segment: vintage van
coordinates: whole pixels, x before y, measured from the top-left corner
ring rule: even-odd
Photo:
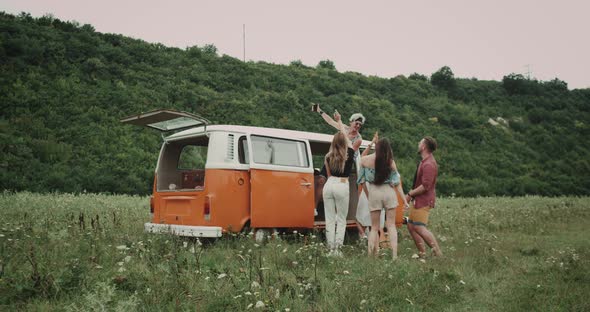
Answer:
[[[210,125],[206,119],[190,113],[170,110],[158,110],[121,119],[123,123],[145,126],[162,131],[163,142],[155,170],[153,193],[150,199],[151,222],[145,223],[145,231],[156,233],[171,233],[182,236],[203,237],[219,237],[226,233],[255,230],[286,230],[323,228],[325,223],[321,190],[324,180],[316,168],[322,166],[323,157],[328,151],[333,135],[280,129],[231,125]],[[355,228],[356,203],[358,199],[356,183],[351,183],[351,203],[347,219],[348,227]],[[396,221],[401,225],[402,209],[398,209],[399,215]],[[365,149],[370,142],[365,140],[360,147]]]

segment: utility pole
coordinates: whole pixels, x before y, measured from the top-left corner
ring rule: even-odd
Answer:
[[[531,79],[531,75],[530,64],[528,64],[524,66],[527,68],[526,76],[527,74],[527,79],[529,80]]]
[[[246,52],[246,41],[245,28],[245,24],[243,24],[243,62],[245,62]]]

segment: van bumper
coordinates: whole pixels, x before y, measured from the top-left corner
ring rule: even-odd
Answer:
[[[172,234],[180,236],[195,237],[209,237],[213,238],[222,236],[222,227],[206,226],[193,226],[181,225],[167,224],[145,223],[144,228],[145,232],[151,233],[162,234]]]

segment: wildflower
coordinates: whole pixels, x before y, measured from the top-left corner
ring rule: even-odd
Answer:
[[[285,308],[284,311],[286,312],[290,312],[290,308]]]
[[[237,299],[242,297],[242,295],[236,295],[238,296],[234,296],[233,299]]]
[[[406,298],[405,299],[409,304],[413,305],[413,303],[410,299]]]
[[[118,250],[122,250],[120,251],[126,250],[129,248],[125,245],[120,245],[115,248]]]
[[[412,284],[408,282],[406,284],[410,287],[412,287]]]
[[[419,255],[418,254],[414,254],[410,257],[413,259],[415,259],[419,258]]]
[[[286,253],[288,249],[286,248],[285,247],[282,251],[282,253]]]
[[[278,289],[276,289],[275,294],[275,299],[279,299],[280,295],[280,290]]]
[[[360,305],[363,305],[367,302],[364,298],[362,301],[361,299]]]
[[[346,270],[345,271],[344,269],[343,274],[347,275],[351,273],[350,272]]]
[[[445,285],[445,291],[448,292],[452,289],[447,285]]]
[[[124,262],[122,260],[121,262],[117,262],[117,265],[122,266],[123,266]]]
[[[188,242],[183,242],[183,247],[186,248],[188,247]]]
[[[293,265],[295,266],[299,264],[298,263],[297,261],[293,261],[292,264]]]
[[[118,270],[118,272],[123,272],[127,270],[123,267],[120,267]]]
[[[265,305],[264,304],[262,301],[257,301],[255,307],[256,308],[261,309],[259,308],[264,308]]]
[[[132,257],[131,256],[127,256],[124,258],[124,262],[128,262],[126,263],[130,262],[130,261]]]
[[[248,291],[244,293],[245,295],[250,296],[252,295],[252,293]]]
[[[424,259],[419,259],[420,262],[425,263],[426,263],[426,260]]]
[[[247,306],[247,310],[248,309],[252,308],[253,304],[251,303]]]
[[[462,280],[460,280],[459,283],[463,285],[467,284]]]
[[[254,281],[252,281],[251,286],[253,288],[259,288],[260,286],[260,284],[258,282]]]
[[[216,277],[219,279],[220,279],[224,278],[228,275],[224,273],[220,274]]]

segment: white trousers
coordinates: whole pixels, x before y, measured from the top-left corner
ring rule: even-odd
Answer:
[[[349,189],[348,178],[341,178],[331,176],[333,177],[329,177],[323,189],[323,197],[325,214],[326,228],[326,237],[328,247],[332,250],[338,249],[343,245],[346,227],[346,217],[348,213],[349,199]]]

